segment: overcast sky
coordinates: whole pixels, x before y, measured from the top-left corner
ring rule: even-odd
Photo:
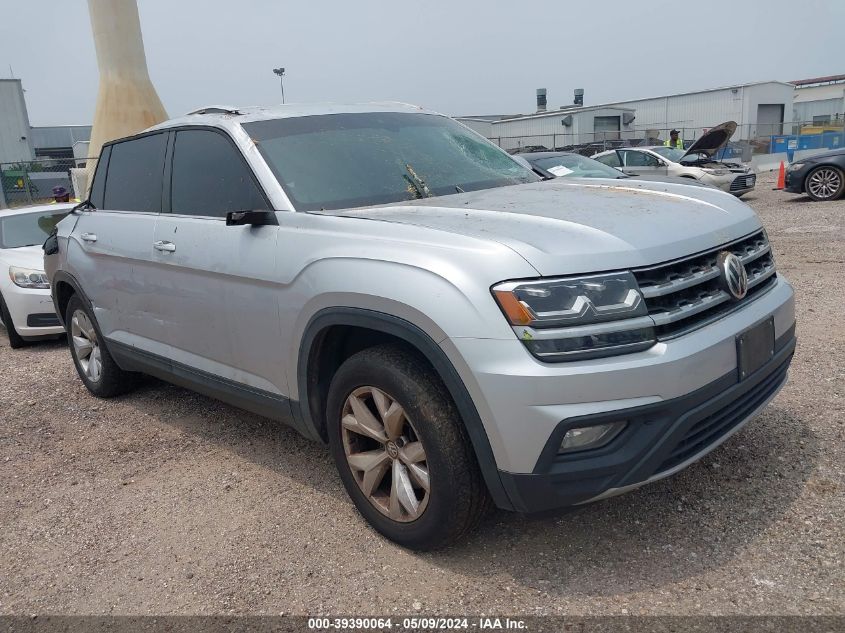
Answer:
[[[682,1],[668,0],[503,2],[467,0],[138,0],[150,76],[171,117],[207,104],[267,104],[280,102],[279,83],[271,68],[286,66],[285,89],[288,102],[397,100],[415,103],[453,115],[532,112],[536,88],[547,87],[550,109],[571,103],[573,88],[585,88],[587,105],[762,80],[790,80],[845,72],[845,0]],[[28,0],[4,7],[0,31],[0,76],[22,78],[32,125],[92,123],[98,78],[86,0]]]

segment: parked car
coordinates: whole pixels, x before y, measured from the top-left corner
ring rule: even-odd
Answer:
[[[805,193],[814,200],[819,201],[835,200],[842,197],[845,190],[845,149],[839,149],[799,160],[790,164],[786,172],[785,181],[785,190],[794,193]]]
[[[583,178],[627,179],[646,180],[681,184],[707,186],[700,182],[666,175],[648,174],[635,176],[629,175],[618,169],[607,165],[591,158],[572,152],[528,152],[515,155],[516,158],[524,160],[529,168],[546,178],[564,177]]]
[[[719,161],[714,158],[730,139],[736,128],[736,123],[731,121],[713,127],[686,150],[660,146],[620,148],[596,154],[592,158],[609,166],[617,168],[630,175],[643,176],[662,176],[666,175],[696,180],[715,187],[739,197],[753,190],[756,184],[756,175],[750,167],[741,163]]]
[[[67,215],[73,205],[54,204],[0,211],[0,309],[0,321],[4,327],[12,348],[24,347],[27,342],[63,334],[64,330],[55,312],[50,295],[50,285],[43,268],[42,244],[59,221]]]
[[[359,511],[376,530],[404,546],[423,549],[450,543],[471,531],[490,504],[522,512],[545,511],[601,499],[671,475],[710,452],[755,415],[783,386],[795,344],[793,290],[778,273],[759,217],[744,203],[703,186],[692,199],[686,186],[631,181],[618,188],[539,178],[499,148],[447,117],[402,104],[209,109],[167,122],[138,135],[104,145],[88,201],[65,220],[45,246],[45,261],[57,310],[68,327],[71,354],[82,382],[95,395],[108,398],[133,387],[133,372],[145,372],[290,424],[307,438],[328,442],[342,482]]]

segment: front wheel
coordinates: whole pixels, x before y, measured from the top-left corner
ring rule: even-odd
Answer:
[[[827,165],[823,165],[812,170],[807,176],[805,182],[805,189],[808,196],[814,200],[819,201],[823,201],[834,200],[842,196],[843,191],[845,188],[845,177],[842,170],[836,167]]]
[[[9,344],[12,349],[18,349],[26,346],[27,342],[19,335],[15,329],[10,313],[4,299],[0,295],[0,320],[5,328],[9,339]]]
[[[80,377],[87,388],[93,395],[103,398],[109,398],[129,391],[135,384],[135,374],[121,370],[115,362],[105,345],[92,314],[77,295],[73,295],[68,303],[65,320],[69,346],[75,366]]]
[[[420,550],[434,549],[459,540],[474,528],[490,506],[489,497],[473,452],[456,408],[442,382],[424,361],[395,346],[379,346],[357,353],[344,362],[333,378],[328,395],[327,422],[331,451],[345,488],[361,514],[381,534],[403,546]]]

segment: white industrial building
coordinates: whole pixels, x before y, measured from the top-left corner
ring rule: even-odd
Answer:
[[[643,131],[652,130],[664,131],[675,128],[681,131],[684,139],[692,140],[698,137],[705,129],[729,120],[736,121],[739,125],[733,140],[750,140],[784,133],[783,124],[791,120],[794,87],[790,82],[768,81],[735,85],[699,91],[626,101],[607,105],[636,109],[635,129]],[[665,132],[660,136],[666,138]]]
[[[506,150],[516,150],[536,148],[552,148],[591,143],[597,140],[614,140],[633,137],[634,110],[630,108],[601,106],[573,106],[557,110],[490,120],[485,117],[463,117],[457,119],[490,139]]]
[[[821,77],[793,81],[795,88],[793,104],[793,120],[818,126],[842,124],[845,119],[845,75],[835,75],[831,76]]]
[[[545,89],[538,90],[538,113],[512,117],[490,116],[458,117],[462,122],[509,150],[527,147],[557,148],[616,140],[627,140],[647,142],[663,142],[672,128],[678,129],[683,139],[689,142],[697,138],[707,129],[725,121],[733,120],[739,124],[733,141],[759,139],[792,132],[793,110],[794,84],[778,81],[768,81],[735,85],[712,89],[596,105],[566,106],[556,110],[545,111]],[[583,91],[576,90],[576,101],[583,97]]]
[[[33,160],[35,156],[34,148],[30,132],[30,127],[24,95],[20,79],[0,79],[0,163],[14,163]]]

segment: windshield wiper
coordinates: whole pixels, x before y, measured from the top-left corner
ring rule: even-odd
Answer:
[[[408,173],[402,176],[409,184],[411,189],[416,192],[415,196],[417,199],[433,197],[433,194],[426,184],[425,181],[418,176],[410,164],[406,164],[405,167]]]

